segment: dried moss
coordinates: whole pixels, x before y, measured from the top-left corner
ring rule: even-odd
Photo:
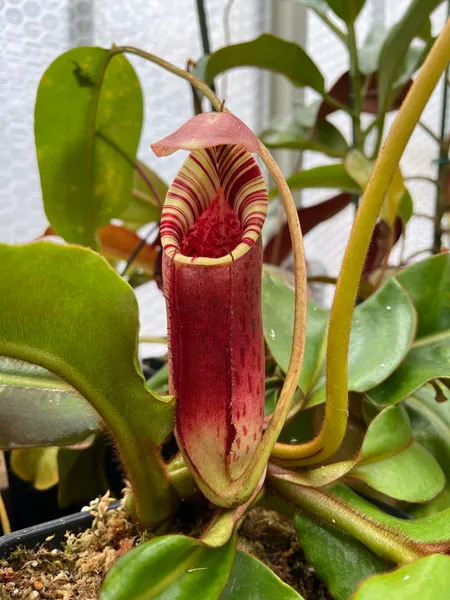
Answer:
[[[93,502],[89,508],[94,516],[93,527],[77,535],[67,534],[65,544],[60,548],[51,549],[51,539],[41,546],[31,551],[20,547],[6,560],[0,561],[0,600],[96,600],[101,583],[114,561],[135,545],[151,539],[151,535],[147,533],[140,535],[135,524],[129,521],[123,506],[114,510],[108,510],[111,499],[107,495],[100,500]],[[295,531],[290,521],[274,512],[257,507],[250,512],[240,529],[238,547],[255,555],[308,600],[333,600],[305,560],[297,540]],[[186,504],[180,510],[173,531],[197,536],[205,525],[205,510],[207,506],[200,503]]]

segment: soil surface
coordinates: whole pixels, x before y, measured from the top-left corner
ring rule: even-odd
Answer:
[[[111,500],[107,494],[100,500],[92,502],[88,509],[95,516],[92,528],[77,535],[66,533],[66,542],[61,547],[52,548],[51,537],[41,546],[32,550],[19,548],[6,560],[0,560],[0,600],[97,600],[102,581],[115,560],[134,546],[152,538],[148,533],[140,534],[135,524],[129,521],[123,507],[113,510],[108,510]],[[238,548],[257,556],[281,578],[295,589],[307,600],[334,600],[304,557],[291,521],[275,512],[256,507],[250,511],[239,530]],[[195,536],[204,528],[205,506],[185,504],[182,508],[172,531]]]

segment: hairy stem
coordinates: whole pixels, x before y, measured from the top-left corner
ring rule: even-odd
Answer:
[[[400,564],[414,561],[425,554],[412,545],[404,534],[365,516],[352,507],[347,505],[337,496],[328,490],[320,489],[289,483],[279,478],[275,474],[268,472],[268,486],[290,503],[299,508],[304,509],[328,523],[337,526],[364,544],[374,552],[383,558]]]

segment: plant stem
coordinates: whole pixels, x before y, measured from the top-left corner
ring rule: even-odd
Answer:
[[[159,57],[135,47],[131,46],[116,46],[110,51],[115,54],[124,53],[134,54],[152,62],[180,77],[188,81],[194,87],[200,91],[211,103],[215,110],[219,110],[221,106],[221,101],[215,94],[211,88],[192,74]]]
[[[272,488],[290,503],[319,517],[328,523],[337,526],[364,544],[381,557],[400,564],[410,562],[421,557],[424,553],[417,549],[409,546],[406,536],[392,528],[369,518],[344,502],[330,491],[289,483],[271,474],[269,464],[268,481]]]
[[[203,54],[205,55],[209,55],[211,51],[208,31],[208,27],[207,18],[204,0],[196,0],[198,18],[199,22]],[[214,92],[215,90],[214,80],[211,84],[211,88]]]
[[[448,162],[448,151],[449,153],[448,143],[445,143],[447,114],[448,87],[447,83],[447,79],[449,75],[449,67],[447,64],[443,85],[441,112],[441,124],[440,137],[438,138],[440,151],[439,154],[438,180],[439,184],[436,190],[435,207],[435,221],[434,226],[433,253],[439,253],[441,248],[442,238],[442,218],[445,210],[447,190],[447,179],[450,174]],[[450,0],[447,3],[447,17],[450,17]]]
[[[204,0],[196,0],[197,7],[197,11],[199,22],[202,44],[203,52],[205,55],[210,54],[210,47],[207,22]]]
[[[379,122],[378,117],[375,117],[372,122],[362,133],[364,140],[372,130],[378,126]]]
[[[438,186],[439,182],[431,177],[418,175],[414,175],[416,176],[410,176],[404,177],[405,182],[406,181],[411,181],[415,180],[419,181],[423,181],[434,184],[434,185]],[[414,214],[415,216],[419,216],[415,213]]]
[[[348,42],[348,38],[346,34],[336,25],[332,21],[325,13],[318,11],[314,11],[319,18],[328,26],[346,46]]]
[[[423,121],[419,121],[418,124],[430,137],[440,145],[441,144],[441,140]]]
[[[149,238],[153,235],[158,228],[160,223],[156,223],[152,228],[150,228],[146,236],[140,240],[136,246],[131,253],[129,257],[125,266],[120,274],[122,278],[125,276],[128,270],[133,263],[140,252],[147,243]]]
[[[346,105],[337,100],[332,96],[327,93],[324,93],[323,96],[324,100],[338,110],[341,110],[353,116],[354,112],[353,110]]]
[[[336,288],[330,319],[327,348],[326,375],[327,400],[325,422],[319,435],[324,441],[324,451],[315,457],[324,460],[333,455],[340,445],[345,434],[348,412],[348,352],[352,315],[364,263],[375,225],[387,191],[408,141],[430,97],[450,59],[450,20],[449,20],[431,50],[425,62],[399,112],[386,141],[377,159],[363,195],[346,250]]]
[[[357,15],[350,15],[350,21],[348,27],[348,34],[350,61],[350,68],[352,103],[353,147],[362,150],[363,137],[362,137],[360,116],[362,108],[361,83],[355,30],[354,23],[354,19]],[[354,2],[349,2],[349,9],[354,9]]]
[[[332,456],[340,446],[346,431],[348,416],[348,351],[352,316],[365,259],[377,219],[385,196],[407,143],[431,95],[450,59],[450,21],[449,19],[432,48],[409,92],[399,112],[373,168],[358,209],[347,246],[338,280],[330,317],[327,345],[326,374],[327,396],[324,421],[321,430],[310,447],[320,450],[313,456],[304,454],[302,446],[283,444],[277,444],[277,457],[291,459],[298,459],[296,464],[303,465],[321,462]]]
[[[3,533],[3,535],[10,534],[11,532],[11,527],[10,523],[4,502],[0,491],[0,522],[2,527]]]

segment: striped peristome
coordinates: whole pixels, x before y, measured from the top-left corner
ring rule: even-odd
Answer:
[[[222,145],[201,150],[196,150],[190,153],[171,185],[166,197],[162,214],[160,231],[162,244],[168,256],[172,256],[177,252],[182,240],[219,190],[223,189],[225,196],[242,224],[244,235],[239,246],[232,251],[233,258],[237,258],[252,246],[259,237],[267,212],[267,192],[265,182],[259,167],[253,156],[240,145]]]
[[[258,140],[242,122],[228,113],[196,116],[171,136],[153,146],[158,155],[167,155],[174,149],[183,148],[192,150],[174,179],[167,194],[161,218],[161,241],[163,249],[163,276],[168,318],[170,392],[176,399],[176,436],[184,457],[199,487],[216,505],[229,506],[229,500],[221,499],[221,490],[225,492],[230,484],[242,476],[260,441],[264,422],[264,391],[265,369],[261,306],[262,249],[261,232],[267,211],[267,189],[259,166],[250,152],[260,147]],[[180,250],[184,241],[206,216],[219,196],[232,210],[240,225],[242,233],[237,245],[218,258],[200,255],[186,257]],[[214,237],[214,231],[205,230]]]

